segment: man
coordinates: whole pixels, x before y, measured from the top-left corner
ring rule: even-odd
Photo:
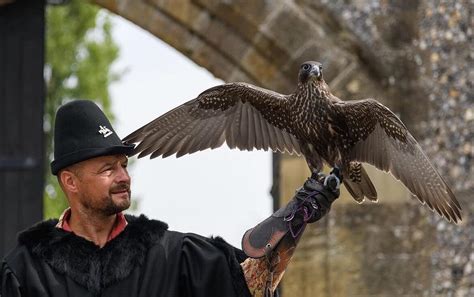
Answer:
[[[134,217],[121,213],[130,206],[130,189],[131,179],[127,171],[127,155],[133,150],[133,146],[123,144],[99,107],[90,101],[80,100],[63,105],[57,112],[55,128],[55,153],[51,168],[67,198],[70,206],[59,219],[42,222],[21,233],[18,238],[18,246],[2,261],[0,289],[0,297],[27,296],[41,297],[90,296],[170,296],[271,296],[283,274],[306,224],[318,220],[327,213],[331,204],[340,194],[332,182],[339,179],[324,179],[326,186],[322,186],[318,180],[310,179],[289,204],[245,234],[243,241],[244,250],[252,258],[218,238],[207,238],[194,234],[185,234],[168,230],[165,223],[148,219],[144,216]]]

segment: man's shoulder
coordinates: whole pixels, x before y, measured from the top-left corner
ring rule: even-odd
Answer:
[[[53,236],[52,232],[54,231],[56,225],[58,220],[52,219],[39,222],[20,232],[17,237],[17,242],[15,247],[7,253],[3,260],[4,264],[5,265],[14,271],[21,269],[31,261],[31,253],[30,251],[35,249],[40,242],[47,240]]]
[[[130,224],[126,227],[131,229],[132,233],[142,234],[147,233],[153,234],[160,233],[155,242],[157,245],[179,248],[190,245],[198,247],[202,247],[204,245],[209,244],[220,250],[229,251],[240,251],[236,248],[227,242],[222,238],[218,236],[207,237],[191,232],[182,232],[168,229],[168,225],[165,223],[157,220],[149,219],[144,215],[136,216],[126,215],[126,219]],[[142,232],[135,232],[139,230]]]
[[[57,219],[50,219],[43,221],[39,222],[18,233],[17,238],[17,244],[15,248],[9,252],[5,258],[25,252],[29,248],[37,244],[38,242],[50,239],[54,235],[55,227],[58,221]]]
[[[128,223],[125,231],[129,237],[133,240],[143,240],[152,241],[158,239],[162,237],[168,233],[168,225],[163,222],[158,220],[150,219],[146,216],[142,214],[137,216],[126,214],[125,217]]]
[[[5,256],[2,260],[8,267],[13,268],[19,266],[16,264],[23,262],[24,262],[25,257],[29,257],[29,252],[25,245],[18,244],[15,248],[11,249]]]
[[[23,246],[30,247],[35,245],[39,243],[39,242],[48,241],[52,240],[54,237],[58,236],[57,228],[55,227],[58,222],[58,219],[50,219],[48,220],[42,221],[24,230],[19,233],[17,238],[19,246]]]
[[[47,254],[51,254],[47,251],[56,247],[71,244],[77,245],[83,243],[84,239],[80,238],[72,233],[68,232],[56,227],[58,219],[50,219],[38,223],[22,231],[18,234],[16,247],[5,256],[5,260],[10,259],[10,261],[26,254],[32,254],[36,256]],[[142,243],[146,243],[147,247],[151,245],[166,234],[170,237],[175,237],[167,231],[168,227],[166,223],[156,220],[149,219],[143,215],[138,216],[126,215],[128,224],[119,241],[129,241]]]
[[[170,248],[174,248],[181,244],[184,239],[190,234],[168,229],[168,225],[164,222],[158,220],[150,219],[146,216],[142,214],[138,216],[130,215],[125,215],[125,216],[128,223],[127,228],[129,235],[133,240],[137,240],[153,242],[153,246],[161,246]]]
[[[216,238],[210,237],[212,238],[205,237],[201,235],[189,232],[182,232],[174,230],[169,230],[167,224],[161,221],[147,218],[144,214],[137,216],[127,214],[125,216],[128,223],[127,227],[129,235],[133,240],[149,241],[153,241],[153,245],[161,246],[166,248],[178,248],[183,245],[185,245],[189,242],[205,242],[212,243],[217,245],[225,243],[220,237]]]

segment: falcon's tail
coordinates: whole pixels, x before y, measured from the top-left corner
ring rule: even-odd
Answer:
[[[349,192],[358,203],[362,203],[366,196],[371,202],[377,202],[377,192],[367,173],[360,162],[350,162],[348,166],[344,166],[343,175],[343,182]]]

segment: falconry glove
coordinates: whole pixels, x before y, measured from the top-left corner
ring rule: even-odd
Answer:
[[[339,197],[340,193],[339,186],[340,188],[341,178],[334,174],[327,175],[326,177],[322,172],[307,179],[303,187],[298,190],[293,200],[289,202],[287,206],[277,211],[275,215],[280,211],[284,211],[286,212],[291,209],[291,213],[289,215],[285,212],[285,220],[289,221],[293,218],[294,222],[289,226],[301,223],[312,223],[317,221],[329,212],[332,203]]]
[[[255,258],[259,258],[264,256],[274,249],[285,235],[289,234],[296,240],[305,228],[306,224],[316,222],[329,212],[331,205],[340,195],[339,187],[342,179],[338,170],[335,169],[327,176],[321,173],[313,174],[296,193],[292,200],[285,206],[278,210],[268,218],[253,228],[248,230],[244,235],[242,241],[243,251],[250,257]]]
[[[241,264],[251,294],[255,297],[273,297],[276,288],[283,275],[301,236],[307,224],[317,221],[329,212],[332,203],[338,198],[340,193],[339,188],[342,179],[339,170],[335,169],[327,176],[321,173],[314,173],[296,193],[289,203],[277,211],[268,218],[244,234],[242,241],[243,250],[249,258]]]

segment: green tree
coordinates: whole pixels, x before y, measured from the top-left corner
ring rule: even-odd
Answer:
[[[66,5],[54,6],[48,6],[47,10],[46,35],[46,59],[45,72],[46,90],[45,127],[46,151],[47,155],[46,180],[44,195],[44,218],[58,217],[67,206],[66,199],[59,186],[56,177],[51,175],[48,164],[53,160],[53,140],[52,135],[54,124],[54,116],[57,109],[61,104],[74,99],[90,99],[100,104],[109,118],[113,121],[113,116],[110,107],[110,100],[109,85],[118,79],[119,75],[110,69],[113,63],[118,57],[119,50],[111,35],[111,19],[104,13],[100,12],[99,8],[79,0],[70,0]]]

